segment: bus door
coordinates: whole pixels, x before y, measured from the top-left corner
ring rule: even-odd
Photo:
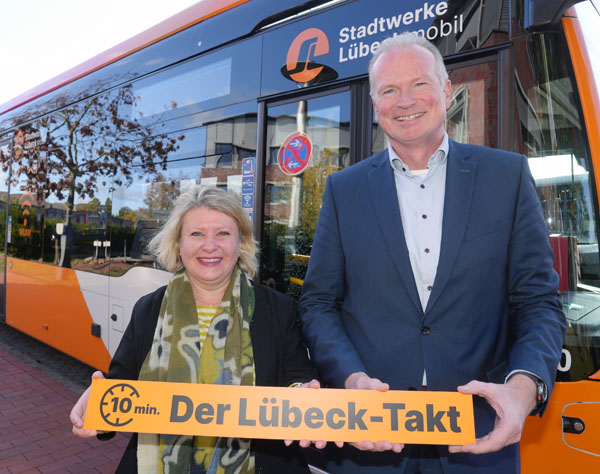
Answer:
[[[327,179],[330,174],[350,165],[351,159],[350,147],[351,139],[351,89],[343,89],[318,95],[275,103],[268,105],[265,123],[266,129],[264,156],[264,221],[261,246],[261,282],[266,284],[296,299],[299,297],[307,267],[318,217]]]
[[[6,323],[6,310],[5,299],[6,289],[5,285],[6,277],[6,247],[7,223],[6,218],[7,214],[7,210],[9,178],[9,167],[11,152],[11,140],[8,138],[0,138],[0,170],[0,323]]]

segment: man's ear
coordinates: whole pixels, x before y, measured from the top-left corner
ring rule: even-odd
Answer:
[[[452,89],[451,82],[448,78],[443,86],[443,90],[446,100],[446,110],[448,110],[452,104],[453,99],[452,98]]]
[[[378,115],[375,100],[371,95],[370,97],[372,104],[374,114],[376,122],[378,122]]]

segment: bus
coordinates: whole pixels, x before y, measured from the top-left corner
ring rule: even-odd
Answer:
[[[406,0],[398,3],[385,0],[204,0],[157,26],[0,106],[0,243],[0,321],[105,372],[125,330],[135,300],[171,279],[146,252],[146,243],[170,211],[177,196],[192,184],[215,186],[236,192],[254,225],[255,237],[261,246],[259,281],[297,299],[301,290],[327,176],[384,149],[387,140],[374,119],[367,77],[367,61],[383,39],[403,31],[414,31],[435,43],[444,56],[452,83],[453,101],[447,115],[447,131],[454,140],[515,151],[527,155],[542,205],[560,279],[561,300],[568,323],[556,386],[545,415],[527,420],[522,442],[523,473],[564,472],[574,467],[584,472],[598,472],[600,465],[600,267],[599,255],[600,105],[591,49],[600,31],[598,0],[464,0]]]

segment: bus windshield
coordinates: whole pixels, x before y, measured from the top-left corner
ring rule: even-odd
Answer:
[[[517,126],[517,151],[528,155],[530,168],[535,181],[549,233],[555,261],[554,266],[560,277],[559,289],[567,323],[562,359],[558,369],[557,380],[562,381],[582,380],[598,372],[600,356],[600,274],[598,240],[598,219],[591,152],[581,103],[586,98],[575,82],[572,65],[565,61],[551,61],[551,57],[569,57],[562,35],[549,32],[517,39],[520,44],[515,50],[519,67],[515,68],[516,93],[515,122]],[[598,61],[599,53],[594,56],[592,48],[600,23],[597,13],[591,4],[586,2],[577,12],[579,18],[585,17],[585,21],[581,22],[591,61]],[[597,92],[599,75],[594,86]]]

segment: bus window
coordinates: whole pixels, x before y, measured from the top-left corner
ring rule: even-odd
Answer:
[[[140,162],[144,168],[152,168],[155,162],[167,159],[168,153],[175,149],[176,139],[159,134],[158,126],[142,126],[136,121],[116,120],[115,113],[129,97],[128,88],[123,88],[63,108],[19,129],[15,135],[15,151],[12,165],[11,214],[15,223],[9,255],[21,259],[99,273],[108,273],[109,245],[107,223],[111,205],[109,193],[114,175],[119,171],[126,173],[124,179],[129,179],[127,172],[131,163]]]
[[[449,137],[458,142],[487,146],[494,148],[498,146],[498,95],[497,91],[498,71],[496,58],[476,64],[450,68],[449,75],[452,86],[452,103],[447,112],[446,127]]]
[[[311,248],[321,203],[328,175],[349,165],[350,101],[350,91],[269,107],[268,114],[263,242],[261,246],[263,257],[261,268],[262,282],[295,298],[299,298]],[[289,160],[284,160],[284,153],[295,146],[294,136],[300,136],[297,155],[289,155]],[[294,171],[294,164],[298,166],[299,173]]]
[[[220,107],[245,101],[258,96],[260,71],[259,64],[255,59],[260,56],[260,40],[255,38],[240,43],[233,47],[228,47],[205,56],[194,59],[139,80],[133,83],[130,102],[119,111],[120,115],[127,120],[137,120],[145,124],[175,117],[197,113]]]
[[[134,171],[135,177],[131,183],[115,188],[112,194],[112,212],[110,224],[111,244],[111,276],[119,277],[135,266],[144,266],[153,268],[155,264],[153,258],[147,251],[147,244],[159,227],[167,218],[179,194],[191,184],[197,184],[206,163],[205,158],[191,158],[189,159],[169,162],[166,168],[148,177],[141,168]]]
[[[7,204],[9,180],[9,171],[11,148],[12,134],[0,136],[0,247],[2,251],[0,254],[0,323],[5,323],[6,319],[5,304],[5,275],[6,259],[4,251],[5,245],[7,222]]]
[[[18,130],[14,137],[13,149],[14,157],[11,163],[11,195],[9,201],[9,213],[11,224],[11,230],[7,244],[8,255],[27,260],[41,261],[44,238],[44,211],[43,196],[39,196],[34,187],[29,184],[29,178],[35,176],[39,159],[39,127],[27,126]]]
[[[87,114],[84,107],[69,107],[50,117],[46,117],[18,130],[14,138],[15,143],[11,172],[10,214],[12,229],[8,250],[8,256],[39,263],[48,263],[64,267],[90,271],[102,271],[90,262],[94,252],[93,241],[98,240],[106,241],[106,213],[105,208],[108,186],[105,178],[96,176],[94,167],[88,165],[94,144],[88,137],[93,133],[91,128],[104,126],[104,117],[90,117],[94,113]],[[87,111],[92,110],[95,106],[88,104]]]
[[[12,180],[9,214],[12,226],[11,239],[8,245],[8,256],[40,263],[47,263],[67,268],[102,273],[105,266],[98,258],[98,249],[94,247],[96,241],[106,242],[106,225],[107,221],[106,206],[110,204],[107,186],[99,187],[91,199],[75,199],[70,212],[68,203],[54,196],[40,201],[35,194],[30,191],[27,185],[27,180],[22,177]]]
[[[598,371],[600,358],[600,334],[597,329],[600,322],[600,283],[596,208],[594,203],[592,166],[576,86],[571,79],[570,64],[566,61],[555,61],[550,58],[568,58],[569,54],[559,34],[546,33],[517,39],[515,44],[516,68],[514,76],[516,92],[515,121],[516,149],[527,156],[542,205],[555,258],[555,270],[559,273],[561,297],[568,324],[561,364],[557,376],[557,381],[574,381],[584,379]]]
[[[111,276],[120,277],[133,267],[152,267],[156,265],[146,248],[148,242],[170,213],[178,196],[190,186],[198,184],[222,188],[242,195],[242,162],[244,158],[254,157],[257,130],[255,104],[247,103],[242,107],[238,105],[221,111],[224,118],[208,123],[204,126],[175,132],[166,136],[166,140],[175,139],[178,147],[168,154],[168,160],[149,173],[148,168],[138,165],[132,168],[130,180],[117,174],[112,195],[112,210],[110,227],[111,239]]]

